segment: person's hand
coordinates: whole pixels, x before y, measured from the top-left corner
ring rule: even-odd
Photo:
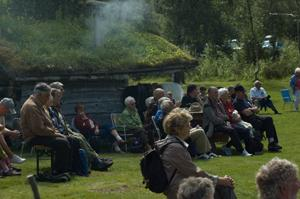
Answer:
[[[99,127],[97,126],[96,125],[95,131],[95,135],[99,135],[100,133]]]
[[[66,138],[66,136],[60,133],[55,133],[56,138],[57,137]]]
[[[19,130],[14,130],[9,132],[9,136],[14,139],[15,138],[17,138],[21,136],[21,134]]]
[[[234,180],[229,176],[225,175],[224,177],[219,177],[218,182],[217,184],[223,186],[234,188]]]

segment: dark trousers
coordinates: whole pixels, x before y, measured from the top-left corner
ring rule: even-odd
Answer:
[[[245,140],[244,141],[246,147],[250,145],[251,144],[250,129],[245,128],[243,127],[236,126],[232,127],[234,128],[238,135],[241,140]]]
[[[41,136],[37,136],[33,138],[30,141],[32,145],[43,145],[48,147],[55,151],[55,156],[54,167],[53,169],[58,173],[69,172],[71,169],[71,147],[68,140],[65,138],[59,137]]]
[[[259,131],[262,134],[265,130],[267,138],[274,138],[275,143],[278,143],[278,139],[277,134],[273,121],[272,117],[264,116],[253,115],[244,119],[246,120],[244,121],[251,123],[255,130]]]
[[[227,134],[228,134],[231,139],[231,141],[227,144],[229,144],[228,147],[232,144],[236,149],[238,152],[242,152],[243,151],[243,147],[240,141],[239,135],[238,135],[237,131],[233,128],[229,126],[223,125],[217,125],[219,126],[215,126],[214,129],[215,132],[221,132]]]
[[[134,134],[135,137],[139,137],[141,140],[144,147],[148,144],[148,139],[147,132],[143,129],[145,128],[135,128],[133,129],[129,129],[127,130],[129,134],[130,133]]]
[[[273,112],[274,110],[274,113],[278,113],[278,112],[273,103],[269,97],[265,97],[267,98],[264,98],[260,100],[259,99],[259,104],[262,110],[263,107],[265,110],[265,112],[267,107],[268,107],[272,109]]]

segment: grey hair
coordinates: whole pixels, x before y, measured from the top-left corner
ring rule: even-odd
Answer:
[[[58,89],[63,90],[64,84],[60,82],[56,81],[58,82],[52,82],[50,85],[51,88],[55,88]]]
[[[130,102],[134,101],[132,102],[136,102],[134,98],[131,96],[129,96],[125,98],[124,103],[127,107],[130,103]]]
[[[152,95],[151,97],[149,97],[145,100],[145,104],[147,108],[150,106],[150,105],[155,103],[154,98]]]
[[[206,178],[196,177],[190,177],[183,180],[182,181],[179,187],[177,194],[177,198],[180,199],[213,199],[214,197],[214,187],[213,183],[210,179]]]
[[[300,67],[298,67],[295,69],[295,73],[300,73]]]
[[[36,94],[46,93],[51,92],[51,87],[47,84],[43,82],[39,82],[41,83],[37,83],[34,88],[33,93]]]
[[[174,104],[173,103],[170,99],[166,99],[164,100],[160,103],[160,107],[163,112],[166,110],[168,110],[170,108],[172,108],[170,107]]]
[[[218,90],[218,96],[220,97],[224,95],[225,93],[229,93],[228,89],[226,88],[221,88],[219,89]]]
[[[259,194],[259,198],[262,199],[279,199],[280,197],[280,190],[285,187],[288,186],[291,180],[298,175],[298,166],[289,161],[285,159],[280,159],[277,157],[275,157],[266,164],[261,166],[259,170],[256,175],[256,182]]]
[[[160,106],[162,102],[166,100],[170,100],[170,98],[166,97],[160,97],[162,98],[158,99],[158,103]]]

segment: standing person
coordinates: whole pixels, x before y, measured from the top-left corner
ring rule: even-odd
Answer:
[[[299,106],[298,108],[300,101],[300,67],[298,67],[295,69],[295,73],[292,76],[290,80],[290,85],[293,91],[294,97],[295,95],[294,110],[297,111],[299,110]]]
[[[24,103],[21,109],[21,129],[23,133],[24,138],[30,140],[31,144],[36,145],[44,145],[55,150],[56,156],[54,163],[54,170],[56,174],[67,172],[71,171],[71,147],[69,142],[66,137],[63,135],[54,127],[50,118],[47,114],[44,108],[48,103],[50,98],[51,87],[45,83],[39,83],[35,85],[33,93]]]
[[[283,148],[277,143],[279,143],[275,126],[272,117],[265,116],[267,117],[256,115],[259,111],[259,109],[249,101],[246,97],[244,86],[238,85],[235,88],[236,98],[233,103],[233,104],[235,108],[240,114],[241,115],[243,120],[250,123],[254,128],[255,130],[260,132],[262,136],[264,131],[266,131],[266,135],[268,139],[269,142],[268,149],[270,152],[278,152]]]
[[[176,199],[179,186],[183,179],[190,177],[205,177],[211,179],[215,188],[215,193],[214,198],[223,199],[236,198],[235,194],[233,190],[234,186],[234,180],[230,177],[226,176],[222,177],[215,176],[208,173],[203,170],[193,163],[192,159],[187,149],[187,144],[184,140],[190,135],[190,128],[191,130],[190,122],[192,119],[192,117],[186,109],[175,108],[167,115],[163,123],[163,127],[168,135],[165,139],[157,142],[157,145],[159,149],[164,146],[166,142],[171,141],[176,141],[169,144],[165,149],[161,157],[166,174],[169,180],[172,176],[172,179],[168,187],[164,192],[168,199]]]
[[[6,136],[8,136],[12,138],[16,138],[20,136],[21,135],[19,131],[17,130],[12,130],[5,128],[5,115],[9,113],[10,114],[16,114],[15,107],[13,100],[10,98],[3,98],[0,102],[0,124],[3,125],[4,129],[3,130],[0,134],[0,145],[5,152],[12,163],[16,163],[18,164],[22,163],[27,159],[19,157],[18,155],[14,154],[6,142],[5,137]]]
[[[193,84],[189,85],[188,84],[187,91],[187,92],[185,96],[184,95],[181,101],[181,106],[179,107],[183,108],[187,108],[190,107],[191,104],[195,102],[199,102],[199,101],[198,97],[199,93],[197,86]]]
[[[266,110],[266,106],[267,107],[271,108],[274,113],[276,114],[280,114],[275,107],[271,99],[269,98],[271,98],[270,94],[269,96],[263,87],[262,88],[262,83],[258,80],[257,79],[254,83],[254,87],[250,89],[250,98],[254,104],[258,104],[260,107],[261,110],[264,106]]]
[[[285,159],[280,159],[275,157],[266,164],[262,166],[259,170],[256,175],[256,181],[257,187],[259,194],[259,199],[297,199],[297,194],[300,188],[300,181],[298,177],[298,166]]]

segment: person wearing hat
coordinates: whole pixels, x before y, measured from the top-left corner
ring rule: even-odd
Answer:
[[[250,98],[255,105],[257,103],[260,107],[260,109],[265,108],[265,111],[267,107],[271,108],[274,112],[276,114],[280,114],[275,107],[271,99],[270,94],[269,96],[263,87],[262,88],[262,83],[258,80],[257,79],[254,83],[254,87],[250,89]]]
[[[235,109],[239,112],[242,117],[243,120],[250,123],[254,128],[257,131],[261,131],[261,135],[265,130],[269,142],[268,149],[271,152],[278,152],[283,148],[278,144],[279,142],[275,126],[272,117],[264,116],[260,116],[256,114],[259,112],[259,108],[254,105],[246,98],[245,89],[242,85],[237,85],[235,88],[236,98],[233,103]]]
[[[7,155],[11,162],[14,163],[18,164],[23,163],[26,159],[20,157],[12,152],[12,151],[7,144],[5,140],[5,136],[8,136],[12,138],[16,138],[20,136],[20,132],[17,130],[10,130],[6,128],[5,127],[5,115],[8,114],[16,114],[15,107],[13,100],[10,98],[3,98],[0,102],[0,125],[2,125],[4,129],[0,132],[0,145],[1,147]]]

